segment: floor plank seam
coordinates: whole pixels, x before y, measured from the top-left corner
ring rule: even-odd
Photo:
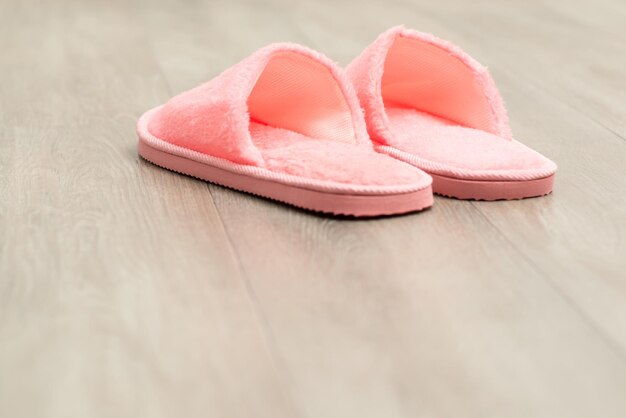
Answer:
[[[273,364],[277,373],[281,377],[281,381],[287,380],[287,387],[281,387],[280,389],[289,401],[289,406],[297,414],[293,417],[307,417],[298,407],[294,397],[289,388],[294,387],[292,375],[284,360],[278,344],[270,325],[269,321],[264,313],[262,306],[256,294],[250,281],[248,273],[243,264],[239,255],[235,249],[232,237],[228,229],[223,220],[221,212],[215,203],[215,199],[211,189],[213,187],[222,187],[213,185],[207,183],[206,186],[216,211],[219,216],[219,224],[227,239],[228,250],[232,255],[235,261],[239,275],[243,281],[248,299],[259,323],[273,360]]]

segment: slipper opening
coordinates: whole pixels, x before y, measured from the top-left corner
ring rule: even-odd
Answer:
[[[310,57],[291,51],[277,52],[272,56],[259,77],[247,101],[251,121],[296,132],[310,137],[327,139],[355,144],[356,136],[351,109],[338,81],[326,66]]]
[[[482,130],[493,133],[496,122],[492,108],[476,70],[461,58],[438,46],[419,39],[397,35],[387,53],[381,84],[382,96],[385,107],[399,107],[410,108],[442,118],[463,126]]]

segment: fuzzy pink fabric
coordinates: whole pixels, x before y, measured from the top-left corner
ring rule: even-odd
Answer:
[[[254,142],[264,159],[266,168],[273,171],[294,175],[301,177],[320,180],[330,180],[340,183],[367,185],[406,185],[421,182],[427,184],[431,181],[426,174],[421,171],[387,156],[374,151],[369,147],[340,142],[334,140],[314,138],[303,135],[296,132],[252,122],[250,126],[250,131]]]
[[[365,112],[369,135],[382,150],[391,147],[404,153],[403,159],[431,173],[467,179],[479,179],[504,180],[540,178],[554,173],[557,165],[538,153],[513,140],[507,115],[500,95],[487,69],[457,47],[432,35],[411,30],[398,26],[384,32],[347,67],[347,72],[353,83]]]
[[[209,82],[181,94],[169,100],[149,123],[149,130],[158,137],[184,147],[240,163],[263,166],[264,162],[249,133],[250,118],[282,128],[294,129],[303,134],[326,134],[336,126],[342,130],[333,138],[356,143],[367,143],[367,135],[357,102],[344,75],[337,66],[321,54],[299,45],[278,43],[270,45],[257,51],[239,63],[231,67]]]
[[[431,173],[465,179],[487,179],[496,180],[541,178],[551,174],[556,170],[555,164],[537,152],[514,140],[507,140],[485,131],[457,125],[445,119],[412,109],[398,108],[387,108],[386,112],[390,122],[390,127],[396,148],[414,156],[418,156],[421,161],[413,160],[421,168]]]
[[[178,95],[157,110],[148,123],[148,131],[158,138],[179,146],[237,163],[261,167],[274,171],[319,180],[330,180],[341,183],[382,185],[423,183],[426,188],[431,181],[429,176],[411,166],[375,152],[366,130],[365,121],[355,93],[343,70],[321,54],[299,45],[282,43],[268,46],[259,50],[207,83]]]
[[[365,111],[370,134],[375,141],[389,145],[393,138],[389,131],[389,122],[385,113],[385,104],[414,108],[473,128],[482,129],[510,140],[511,136],[507,115],[501,98],[487,69],[457,47],[430,34],[409,30],[399,25],[383,33],[354,60],[350,63],[346,69]]]

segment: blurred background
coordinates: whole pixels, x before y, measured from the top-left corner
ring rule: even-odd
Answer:
[[[0,417],[413,417],[626,417],[626,93],[626,3],[620,0],[494,1],[437,0],[348,1],[0,0],[0,395]],[[386,28],[400,24],[434,34],[458,45],[489,68],[507,104],[515,137],[560,164],[555,193],[544,198],[507,202],[464,202],[438,197],[432,210],[419,214],[372,220],[339,219],[315,215],[168,172],[137,158],[135,124],[141,113],[210,78],[269,42],[294,41],[319,50],[344,66]]]

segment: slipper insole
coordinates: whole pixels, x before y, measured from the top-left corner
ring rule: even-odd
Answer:
[[[393,147],[434,163],[438,163],[444,166],[470,170],[508,170],[540,168],[545,165],[546,159],[540,154],[516,141],[511,141],[484,131],[461,126],[451,121],[423,112],[414,109],[394,107],[387,107],[386,111],[394,140]]]
[[[267,169],[316,180],[325,180],[343,183],[369,185],[397,185],[414,183],[417,178],[426,177],[423,173],[406,164],[385,155],[377,153],[371,147],[326,139],[315,138],[289,130],[251,121],[250,125],[251,139],[263,156]]]

